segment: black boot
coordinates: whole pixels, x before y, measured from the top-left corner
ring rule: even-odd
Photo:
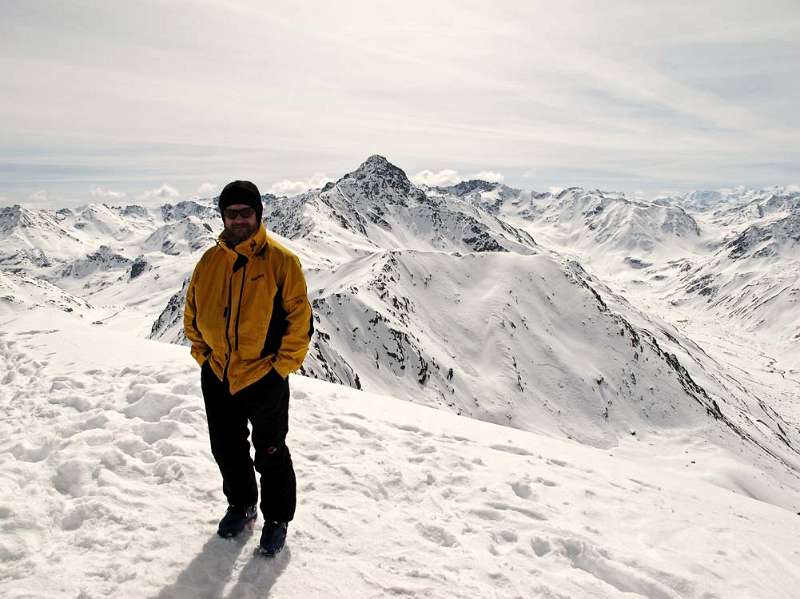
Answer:
[[[269,557],[273,557],[283,549],[285,541],[287,535],[288,523],[284,522],[266,522],[263,529],[260,541],[259,552],[263,555]]]
[[[217,534],[221,537],[226,538],[236,537],[248,524],[256,519],[257,514],[255,505],[245,507],[229,505],[225,515],[219,523]]]

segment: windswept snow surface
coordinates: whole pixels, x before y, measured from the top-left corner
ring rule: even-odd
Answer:
[[[785,599],[800,589],[800,516],[778,505],[798,496],[687,429],[632,436],[613,449],[600,449],[459,416],[391,398],[293,375],[289,442],[298,475],[298,508],[285,551],[272,561],[253,555],[259,529],[234,540],[219,539],[214,532],[225,505],[217,469],[210,455],[197,367],[184,347],[155,342],[92,325],[41,308],[2,324],[0,339],[0,597],[289,598],[471,597]]]

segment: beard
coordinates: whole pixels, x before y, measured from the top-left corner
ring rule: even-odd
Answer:
[[[258,224],[252,225],[249,223],[236,223],[224,228],[224,237],[229,246],[233,247],[255,234],[258,228]]]

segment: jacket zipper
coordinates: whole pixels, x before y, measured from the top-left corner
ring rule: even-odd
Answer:
[[[235,326],[235,351],[238,351],[239,333],[239,320],[245,279],[246,277],[246,262],[242,269],[242,277],[240,290],[240,294],[237,309],[237,316]]]
[[[227,373],[230,361],[231,351],[231,346],[229,334],[229,329],[231,314],[231,293],[233,278],[233,271],[229,281],[228,305],[225,308],[224,314],[226,321],[225,329],[226,331],[226,341],[228,350],[227,353],[226,360],[223,372],[223,380],[227,379]]]

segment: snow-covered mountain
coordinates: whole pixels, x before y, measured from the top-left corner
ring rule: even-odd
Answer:
[[[549,246],[590,256],[602,255],[608,263],[613,256],[635,268],[640,268],[645,258],[673,252],[675,247],[697,244],[701,233],[698,223],[678,205],[628,199],[624,194],[574,188],[567,188],[556,194],[516,190],[500,183],[470,181],[439,190],[462,197],[476,205],[546,240]]]
[[[633,202],[620,194],[569,188],[557,194],[525,192],[497,183],[469,181],[447,188],[414,187],[403,171],[380,156],[372,156],[354,171],[320,189],[290,198],[265,197],[265,220],[271,231],[300,255],[306,265],[318,332],[302,372],[317,378],[395,396],[527,430],[550,430],[597,445],[613,445],[622,436],[649,426],[702,425],[717,420],[731,424],[726,430],[775,451],[774,443],[800,448],[794,428],[766,409],[760,395],[742,396],[734,377],[665,321],[644,314],[574,262],[575,254],[593,264],[591,253],[661,255],[682,238],[696,245],[700,227],[682,208],[666,203]],[[14,207],[1,225],[7,240],[17,240],[17,253],[40,249],[22,244],[21,239],[48,239],[46,261],[28,267],[29,273],[68,295],[54,299],[49,287],[38,289],[35,304],[62,305],[99,324],[124,327],[150,313],[135,329],[153,339],[185,344],[181,316],[186,283],[200,252],[212,244],[222,224],[212,199],[166,204],[159,209],[91,205],[75,211],[34,211]],[[570,248],[573,261],[540,247],[528,231],[542,232],[555,249]],[[651,265],[627,255],[626,269],[647,273]],[[753,427],[749,415],[763,423]]]
[[[492,466],[534,470],[549,479],[539,491],[528,474],[508,483],[516,499],[524,502],[557,485],[566,489],[558,505],[597,503],[600,488],[610,504],[632,498],[618,472],[659,464],[659,475],[636,474],[636,489],[660,498],[677,472],[699,482],[702,493],[733,491],[738,512],[760,518],[736,502],[750,501],[793,516],[800,508],[800,365],[798,313],[798,196],[789,189],[719,191],[641,202],[616,193],[569,188],[555,194],[520,190],[498,183],[470,180],[451,187],[414,186],[400,168],[374,155],[339,180],[290,198],[265,195],[264,219],[272,234],[300,256],[307,275],[316,331],[306,362],[297,378],[298,399],[314,404],[300,415],[303,446],[319,448],[300,455],[302,467],[332,481],[341,458],[329,453],[349,436],[355,451],[379,451],[384,469],[368,474],[379,483],[366,491],[374,500],[403,491],[411,506],[421,489],[433,490],[449,465],[404,473],[396,448],[414,446],[407,463],[424,466],[426,451],[448,454],[447,441],[492,438]],[[207,503],[214,482],[185,486],[182,472],[210,472],[207,454],[190,463],[203,428],[195,372],[183,344],[182,311],[188,278],[202,251],[213,244],[223,225],[213,197],[154,208],[92,204],[73,210],[0,208],[0,359],[3,466],[18,487],[24,478],[48,483],[58,549],[77,531],[87,546],[97,543],[99,529],[110,527],[124,540],[143,504],[114,520],[103,490],[130,494],[155,483],[190,493],[185,509]],[[492,507],[464,504],[455,488],[499,484],[497,478],[452,474],[428,508],[437,524],[413,519],[414,538],[371,524],[371,535],[394,535],[403,550],[418,550],[419,538],[443,552],[470,546],[468,529],[489,533],[490,545],[460,557],[492,564],[511,554],[555,560],[572,579],[576,568],[593,577],[585,582],[541,584],[536,592],[572,596],[702,597],[706,589],[673,560],[658,572],[634,559],[617,558],[631,539],[587,541],[565,518],[546,536],[531,531],[512,514],[531,514],[537,528],[554,515],[492,497]],[[20,504],[13,492],[0,495],[0,513],[10,517],[12,536],[0,536],[0,559],[28,586],[47,560],[37,559],[44,538],[39,528],[21,532]],[[388,422],[375,440],[376,419],[388,395],[401,400],[423,425]],[[698,527],[703,503],[668,492],[681,516],[658,516],[684,528]],[[327,520],[301,527],[294,542],[307,551],[342,523]],[[161,596],[195,596],[223,590],[179,577]],[[114,583],[109,567],[104,584],[83,586],[84,594],[129,592],[130,571]],[[453,424],[441,447],[430,442],[433,415]],[[557,450],[583,465],[579,479],[561,472]],[[490,573],[463,596],[484,596],[500,579]],[[340,508],[356,514],[362,506],[354,482]],[[329,413],[337,402],[344,402],[324,436],[319,409]],[[26,410],[36,418],[36,430],[11,425]],[[749,575],[736,588],[768,588],[768,580]],[[550,448],[543,470],[526,443]],[[403,578],[401,586],[379,586],[383,595],[395,588],[427,594]],[[48,418],[59,418],[58,441],[46,436]],[[68,343],[62,372],[48,363]],[[768,597],[794,587],[793,570]],[[621,466],[603,462],[606,453],[626,457]],[[649,514],[634,501],[630,516]],[[312,500],[316,512],[334,503]],[[257,591],[236,584],[237,596]],[[504,578],[518,588],[525,576]],[[707,562],[713,555],[701,550],[696,557]],[[59,593],[43,581],[36,589]],[[529,552],[515,543],[524,534]],[[397,485],[410,476],[420,484]],[[790,553],[800,549],[781,539]]]
[[[733,215],[728,210],[716,215],[714,220],[729,219],[742,224],[732,228],[717,250],[710,256],[681,264],[677,280],[666,295],[673,305],[700,310],[744,327],[752,333],[771,337],[778,341],[790,344],[800,341],[800,193],[788,196],[772,196],[741,206],[742,212],[752,215],[749,219],[739,213]]]
[[[316,274],[310,294],[315,308],[317,336],[302,371],[308,375],[455,411],[466,415],[527,430],[558,430],[568,437],[599,446],[613,446],[623,437],[644,429],[720,425],[736,444],[743,438],[782,456],[795,464],[800,435],[756,394],[744,391],[734,377],[677,330],[634,309],[575,264],[547,255],[523,256],[501,253],[456,255],[396,249],[360,259],[323,276]],[[761,423],[753,428],[753,417]]]
[[[319,190],[306,193],[284,203],[278,200],[267,202],[265,220],[269,229],[292,240],[304,239],[304,245],[330,254],[330,247],[351,247],[363,253],[382,249],[401,248],[422,250],[475,252],[496,251],[530,254],[536,252],[536,243],[529,234],[455,196],[442,197],[428,194],[411,183],[404,172],[381,156],[371,156],[357,169]]]

